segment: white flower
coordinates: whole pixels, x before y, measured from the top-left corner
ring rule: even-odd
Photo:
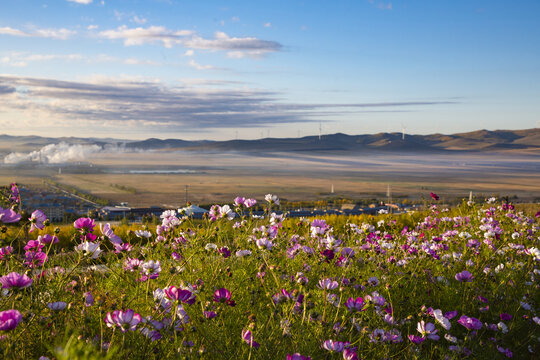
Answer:
[[[381,220],[377,222],[377,226],[380,227],[384,226],[385,222],[384,220]]]
[[[229,219],[227,220],[232,220],[235,216],[236,215],[232,210],[229,205],[225,205],[221,207],[220,206],[219,211],[221,216],[219,217],[226,217]]]
[[[442,311],[439,309],[437,309],[433,311],[433,314],[437,322],[439,322],[441,325],[445,330],[449,330],[451,328],[451,324],[449,320],[445,317],[444,318]]]
[[[495,203],[494,202],[496,201],[496,198],[495,197],[491,197],[485,201],[489,204]]]
[[[457,341],[458,341],[456,337],[452,336],[449,334],[445,334],[444,336],[446,340],[453,343],[457,343]]]
[[[497,325],[500,330],[505,334],[508,332],[508,327],[503,322],[499,322]]]
[[[86,241],[75,247],[75,251],[82,252],[84,256],[91,256],[92,259],[96,259],[100,254],[102,251],[99,247],[100,243],[94,243]]]
[[[136,230],[135,233],[136,236],[140,238],[149,238],[153,235],[148,231],[144,230]]]
[[[520,304],[522,308],[528,311],[531,310],[531,306],[527,303],[520,301]]]
[[[205,250],[209,251],[211,250],[215,250],[217,249],[217,245],[213,243],[207,243],[205,247]]]
[[[149,260],[149,261],[143,263],[141,267],[142,267],[144,273],[147,275],[160,274],[161,270],[160,262],[158,261]]]
[[[385,209],[380,209],[378,212],[378,214],[388,214],[388,211]]]
[[[501,265],[500,263],[497,267],[496,265],[495,272],[496,273],[498,273],[503,270],[505,266],[503,266],[505,265],[501,263]]]
[[[266,194],[268,195],[265,195],[265,200],[271,204],[273,204],[280,205],[280,201],[277,195],[270,194]]]
[[[47,305],[49,309],[57,311],[64,310],[66,307],[67,306],[66,302],[60,301],[58,302],[48,303]]]
[[[242,257],[251,255],[253,253],[249,250],[240,250],[236,252],[236,256],[238,257]]]

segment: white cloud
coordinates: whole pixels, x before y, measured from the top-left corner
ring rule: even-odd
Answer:
[[[132,17],[130,21],[134,22],[141,25],[146,23],[147,21],[148,20],[142,17],[140,17],[136,15]]]
[[[87,28],[89,31],[98,29],[100,27],[97,25],[89,25]]]
[[[28,32],[27,32],[9,27],[2,27],[0,30],[0,35],[7,35],[25,37],[38,37],[47,38],[60,39],[65,40],[77,32],[70,30],[64,28],[58,29],[38,29]]]
[[[270,22],[266,22],[264,25],[264,27],[269,28],[271,27],[271,23]]]
[[[93,0],[66,0],[69,2],[73,2],[75,3],[87,5],[93,2]]]
[[[184,56],[186,56],[190,57],[194,55],[194,50],[190,49],[188,49],[184,54]]]
[[[236,58],[248,56],[259,57],[271,52],[275,52],[280,50],[282,45],[274,41],[267,41],[252,37],[245,37],[241,38],[235,37],[229,37],[226,33],[217,31],[215,34],[214,39],[205,39],[198,36],[194,36],[184,41],[183,44],[188,47],[197,49],[218,50],[224,50],[230,52],[227,54],[231,57]]]
[[[239,22],[240,20],[241,19],[237,16],[233,16],[231,19],[232,22]]]
[[[195,60],[191,59],[188,63],[189,66],[194,68],[198,70],[209,70],[214,69],[214,67],[210,65],[202,65],[196,62]]]
[[[138,27],[136,28],[128,28],[125,24],[114,30],[103,31],[99,33],[100,36],[109,39],[122,39],[125,46],[141,45],[149,43],[161,42],[165,47],[170,48],[175,44],[179,44],[181,39],[185,37],[193,34],[193,31],[187,30],[171,31],[162,26],[151,26],[147,28]]]

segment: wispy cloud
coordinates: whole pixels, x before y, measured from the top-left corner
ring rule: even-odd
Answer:
[[[70,123],[76,122],[101,126],[132,126],[145,127],[155,132],[177,130],[193,131],[198,129],[266,126],[279,123],[296,123],[313,121],[322,116],[338,115],[350,112],[379,111],[387,111],[391,108],[396,110],[457,103],[453,101],[424,101],[402,102],[358,103],[337,104],[323,103],[306,104],[283,103],[278,100],[283,94],[269,91],[250,89],[243,86],[235,88],[233,83],[223,88],[208,86],[186,86],[170,87],[156,81],[102,79],[92,82],[77,82],[10,76],[0,76],[0,85],[9,100],[0,102],[0,111],[22,112],[35,118],[51,119],[51,126],[64,126]]]
[[[73,2],[75,3],[87,5],[93,2],[93,0],[66,0],[69,2]]]
[[[77,33],[74,31],[63,28],[59,29],[36,29],[29,31],[24,31],[17,29],[9,27],[0,27],[0,35],[6,35],[24,37],[36,37],[58,39],[65,40]]]
[[[148,65],[157,66],[162,65],[162,63],[155,61],[145,59],[131,58],[120,58],[104,54],[93,55],[73,54],[34,54],[23,52],[14,52],[0,58],[0,64],[15,67],[22,67],[26,66],[31,62],[61,61],[64,62],[76,62],[74,61],[83,62],[88,64],[97,63],[120,63],[128,65]]]
[[[176,45],[192,49],[198,49],[214,51],[227,51],[229,57],[237,58],[246,57],[260,57],[272,52],[276,52],[282,50],[282,46],[279,42],[259,39],[255,37],[231,37],[223,32],[216,32],[211,39],[204,38],[191,30],[171,30],[161,26],[157,26],[130,28],[124,25],[114,30],[106,30],[99,33],[100,37],[113,40],[119,39],[123,41],[126,46],[160,43],[165,47],[170,48]]]
[[[100,32],[99,36],[109,39],[119,39],[123,40],[125,46],[141,45],[149,43],[162,43],[163,46],[170,48],[176,44],[180,44],[182,39],[186,37],[194,34],[194,32],[190,30],[183,30],[173,31],[161,26],[151,26],[147,28],[138,27],[136,28],[128,28],[125,24],[114,30],[108,30]]]
[[[214,69],[214,67],[210,65],[202,65],[196,62],[195,60],[191,59],[188,63],[189,66],[198,70],[209,70]]]

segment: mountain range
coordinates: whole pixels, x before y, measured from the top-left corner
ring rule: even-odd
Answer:
[[[491,131],[485,130],[447,135],[443,134],[416,135],[397,133],[384,133],[360,135],[349,135],[340,133],[318,136],[308,136],[300,138],[266,138],[254,140],[203,141],[192,141],[177,139],[163,139],[151,138],[139,141],[134,141],[109,138],[105,139],[69,137],[54,138],[35,136],[20,136],[0,135],[0,151],[22,151],[35,150],[48,144],[64,142],[71,144],[95,144],[101,146],[121,146],[128,149],[157,150],[221,151],[262,152],[272,151],[287,152],[322,152],[391,151],[407,152],[430,151],[519,151],[536,152],[540,150],[540,128],[521,130],[499,130]]]

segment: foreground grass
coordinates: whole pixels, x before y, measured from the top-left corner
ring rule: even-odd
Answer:
[[[429,212],[406,215],[381,215],[374,217],[335,217],[324,219],[283,219],[268,214],[264,219],[237,217],[229,221],[226,207],[216,209],[216,219],[196,223],[178,214],[164,213],[162,225],[142,233],[143,226],[100,231],[89,218],[76,223],[77,228],[60,229],[60,244],[37,244],[27,242],[47,233],[53,235],[52,226],[28,233],[28,225],[24,220],[8,225],[0,265],[0,276],[14,272],[28,275],[31,284],[23,288],[5,288],[0,299],[0,311],[16,309],[22,316],[13,329],[0,315],[0,357],[21,359],[45,357],[62,359],[113,358],[155,359],[172,358],[231,359],[284,359],[288,358],[345,359],[507,358],[533,358],[539,354],[539,236],[538,218],[523,215],[507,204],[464,204],[451,210],[432,207]],[[44,264],[27,262],[30,251],[46,253]],[[87,242],[85,250],[74,250],[74,246]],[[22,249],[27,245],[37,246],[34,250]],[[14,248],[10,255],[5,249],[10,245]],[[240,207],[239,213],[250,210]]]

